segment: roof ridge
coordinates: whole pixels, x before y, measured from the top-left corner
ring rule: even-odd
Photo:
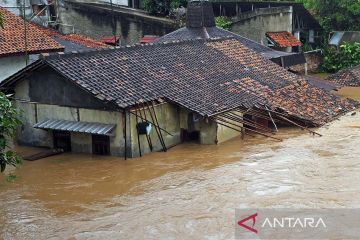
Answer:
[[[90,56],[99,53],[104,53],[120,51],[126,49],[149,48],[156,46],[177,45],[184,44],[192,42],[210,42],[219,41],[227,39],[234,39],[234,37],[232,36],[226,36],[224,37],[219,37],[204,39],[199,38],[197,39],[176,40],[172,41],[160,42],[155,42],[143,44],[138,43],[130,45],[120,46],[116,46],[115,48],[97,49],[90,49],[86,50],[74,51],[68,53],[60,52],[53,53],[51,54],[47,53],[43,53],[41,54],[41,58],[45,60],[50,60],[67,57],[86,56]]]

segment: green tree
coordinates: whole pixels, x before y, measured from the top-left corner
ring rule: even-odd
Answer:
[[[336,49],[332,48],[326,48],[324,51],[324,61],[322,65],[323,70],[327,72],[336,72],[342,69],[352,67],[359,65],[360,65],[360,43],[357,43],[351,44],[346,43],[340,46],[340,51],[336,51]]]
[[[17,126],[20,124],[19,113],[9,100],[4,93],[0,92],[0,171],[3,172],[7,165],[18,166],[21,162],[21,158],[13,151],[9,149],[9,141],[14,137]]]
[[[232,21],[228,18],[223,16],[219,16],[215,18],[215,22],[217,27],[222,28],[226,30],[230,30],[231,28]]]
[[[326,32],[337,31],[355,31],[360,30],[360,0],[297,0],[298,2],[302,2],[306,8],[316,15],[315,16]]]
[[[164,15],[169,15],[170,11],[180,7],[182,6],[185,7],[187,6],[187,1],[185,0],[144,0],[144,9],[149,13],[153,15],[161,15],[166,16]]]

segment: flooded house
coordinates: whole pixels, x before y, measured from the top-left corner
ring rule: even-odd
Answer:
[[[310,126],[320,126],[358,106],[357,103],[339,98],[328,92],[308,84],[303,77],[293,74],[269,59],[274,50],[254,47],[253,42],[239,36],[208,37],[197,39],[168,40],[176,36],[187,36],[176,32],[162,38],[155,43],[97,50],[54,54],[42,54],[42,57],[8,78],[0,84],[0,89],[10,95],[16,106],[22,113],[22,126],[18,129],[17,140],[19,144],[61,149],[67,151],[130,157],[136,157],[152,151],[165,151],[170,147],[186,141],[194,141],[200,144],[218,144],[240,135],[249,134],[260,134],[275,140],[282,140],[273,135],[278,124],[292,124],[305,129]],[[218,30],[205,25],[198,28],[189,28],[182,31],[207,33]],[[193,17],[194,21],[187,24],[198,24],[199,18],[205,24],[213,24],[213,16],[206,18],[202,15]]]

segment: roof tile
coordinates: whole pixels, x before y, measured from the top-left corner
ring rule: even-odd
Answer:
[[[282,47],[290,47],[301,46],[302,44],[296,37],[289,32],[284,31],[282,32],[267,32],[266,35],[277,45],[275,46]]]
[[[41,31],[32,23],[28,23],[24,24],[24,20],[2,7],[0,7],[0,12],[3,16],[4,20],[4,29],[0,28],[0,57],[6,56],[17,55],[23,55],[26,51],[31,54],[46,52],[54,52],[63,51],[64,47],[45,34]],[[25,25],[26,27],[27,40],[25,45]]]

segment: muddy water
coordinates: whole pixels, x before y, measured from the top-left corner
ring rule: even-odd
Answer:
[[[360,87],[344,87],[340,89],[334,94],[341,96],[342,97],[346,97],[358,100],[359,102],[360,100]]]
[[[142,158],[125,161],[117,158],[72,154],[64,154],[33,162],[24,162],[20,169],[13,171],[17,176],[16,180],[10,183],[3,180],[0,185],[0,238],[9,239],[232,239],[234,232],[233,222],[235,207],[360,207],[360,112],[353,116],[349,114],[318,130],[324,137],[315,137],[296,129],[283,129],[279,135],[286,140],[277,142],[259,137],[249,137],[244,141],[236,139],[217,146],[201,146],[193,144],[180,145],[164,153],[155,153]],[[34,149],[23,149],[27,154]]]

